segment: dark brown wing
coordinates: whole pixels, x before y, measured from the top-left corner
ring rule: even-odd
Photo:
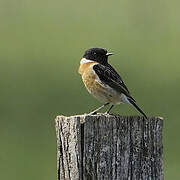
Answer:
[[[119,74],[117,73],[111,65],[107,64],[108,65],[97,64],[93,66],[93,70],[95,71],[99,78],[103,83],[108,85],[112,88],[116,90],[117,92],[122,93],[124,94],[135,102],[135,101],[130,95],[128,88],[127,88]]]

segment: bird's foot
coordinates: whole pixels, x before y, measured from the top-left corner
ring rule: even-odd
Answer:
[[[96,115],[98,113],[95,111],[91,112],[87,115]]]
[[[113,115],[113,114],[109,112],[105,112],[104,115]]]

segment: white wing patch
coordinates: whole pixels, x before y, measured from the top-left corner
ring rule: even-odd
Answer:
[[[97,74],[95,80],[95,81],[99,83],[99,84],[105,88],[111,88],[112,89],[110,86],[106,85],[103,83],[102,82],[99,78]],[[92,73],[95,74],[96,74],[93,68],[94,65],[97,65],[95,64],[93,64],[91,65],[92,69]]]
[[[103,83],[98,76],[97,74],[95,80],[95,81],[99,83],[102,87],[106,88],[110,93],[117,94],[115,93],[116,91],[108,85]],[[92,73],[95,74],[96,74],[93,68],[94,65],[96,65],[96,64],[92,64]]]

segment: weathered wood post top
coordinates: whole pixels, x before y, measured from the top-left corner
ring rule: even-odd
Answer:
[[[124,116],[104,114],[90,115],[79,115],[67,117],[63,116],[56,116],[56,123],[57,147],[57,176],[58,180],[133,180],[163,180],[163,167],[162,152],[163,148],[162,143],[162,133],[163,119],[159,117],[154,117],[146,119],[144,117],[136,116]]]

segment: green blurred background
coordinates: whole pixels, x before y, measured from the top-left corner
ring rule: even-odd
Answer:
[[[56,179],[56,141],[54,125],[54,118],[59,114],[70,115],[88,112],[100,105],[85,89],[77,72],[80,59],[85,50],[92,47],[103,47],[116,54],[110,58],[110,62],[122,76],[125,82],[138,103],[149,116],[160,116],[164,117],[163,141],[164,145],[164,167],[165,179],[179,180],[180,176],[180,159],[179,152],[180,146],[179,133],[180,121],[178,115],[180,105],[179,100],[180,82],[180,20],[179,1],[157,0],[148,1],[140,0],[134,1],[130,0],[98,1],[93,0],[89,1],[79,0],[73,1],[61,0],[0,0],[0,82],[1,86],[0,93],[0,180],[14,179],[21,180],[48,180]],[[138,114],[135,109],[127,105],[122,105],[114,108],[112,112],[127,115]]]

